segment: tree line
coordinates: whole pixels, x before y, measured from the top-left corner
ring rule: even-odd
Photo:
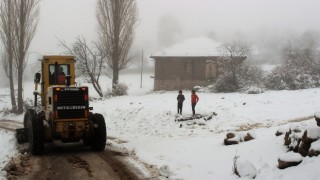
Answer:
[[[36,28],[38,24],[39,18],[39,0],[2,0],[0,6],[0,35],[4,48],[4,52],[2,55],[3,68],[9,81],[10,87],[10,93],[11,99],[12,111],[19,114],[23,113],[23,74],[25,69],[26,63],[26,55],[32,40],[35,34]],[[15,76],[17,81],[17,96],[15,93],[15,85],[14,80]]]
[[[265,73],[259,66],[255,66],[245,61],[242,63],[235,63],[239,59],[247,58],[252,50],[248,42],[235,40],[233,41],[223,43],[219,49],[223,62],[224,63],[220,65],[222,73],[210,87],[211,91],[216,92],[236,92],[259,93],[263,92],[266,90],[293,90],[311,88],[320,87],[320,34],[315,32],[304,32],[301,36],[294,39],[289,39],[281,48],[281,61],[279,65],[269,73]]]
[[[69,45],[62,40],[59,40],[60,44],[69,54],[74,56],[78,62],[76,64],[78,73],[82,75],[87,82],[91,83],[101,98],[103,93],[100,83],[100,77],[103,73],[112,79],[112,93],[116,95],[120,93],[119,88],[124,86],[119,84],[119,72],[127,66],[130,60],[129,51],[132,45],[134,38],[134,28],[135,30],[138,14],[136,0],[97,0],[96,16],[98,24],[98,31],[97,35],[100,39],[96,42],[88,43],[85,37],[79,35],[73,44]],[[40,0],[2,0],[0,4],[0,36],[4,49],[1,57],[3,68],[9,81],[12,110],[12,112],[19,114],[23,113],[23,84],[24,70],[27,63],[26,58],[27,53],[32,40],[35,35],[37,26],[39,21]],[[15,81],[17,81],[18,86],[16,92]]]

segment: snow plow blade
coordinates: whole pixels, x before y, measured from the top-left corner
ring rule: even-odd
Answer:
[[[16,129],[16,134],[17,142],[20,144],[28,142],[28,128],[18,128],[20,129]]]

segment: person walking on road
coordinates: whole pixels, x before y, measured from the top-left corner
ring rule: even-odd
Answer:
[[[179,93],[177,97],[178,105],[177,106],[178,110],[178,114],[182,114],[182,111],[183,103],[185,99],[184,95],[182,94],[182,90],[179,90]]]
[[[191,103],[192,107],[193,115],[195,115],[195,107],[198,101],[199,101],[199,97],[196,95],[195,90],[192,90],[191,99]]]

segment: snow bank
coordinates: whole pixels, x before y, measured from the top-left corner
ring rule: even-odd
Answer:
[[[311,144],[310,150],[319,151],[320,151],[320,140],[318,140],[312,143]]]
[[[279,156],[279,159],[286,162],[298,162],[303,160],[303,156],[302,158],[301,154],[290,151],[290,152],[285,153]]]
[[[250,162],[246,160],[243,160],[239,159],[236,164],[238,173],[241,178],[255,178],[257,174],[257,170],[254,165]]]
[[[316,127],[317,128],[308,128],[307,131],[307,137],[311,139],[319,139],[320,137],[320,128]]]

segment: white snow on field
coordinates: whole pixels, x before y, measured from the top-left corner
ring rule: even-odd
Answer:
[[[225,180],[240,179],[237,175],[233,174],[233,161],[235,156],[239,156],[242,163],[239,167],[248,176],[256,173],[256,179],[289,179],[320,179],[320,157],[304,157],[300,165],[281,170],[277,168],[279,156],[287,152],[287,148],[283,144],[284,135],[275,136],[276,131],[298,126],[302,129],[317,129],[316,122],[313,118],[315,112],[320,111],[320,88],[291,91],[269,91],[261,94],[221,93],[217,94],[203,93],[198,93],[200,100],[196,107],[196,113],[208,115],[215,111],[218,115],[207,121],[203,119],[179,122],[175,122],[177,99],[178,92],[152,92],[153,84],[149,74],[145,74],[143,88],[140,88],[140,75],[120,75],[120,82],[125,82],[129,88],[129,95],[119,97],[105,98],[91,102],[90,106],[94,107],[93,112],[104,114],[107,126],[108,136],[116,139],[107,139],[112,145],[126,148],[131,151],[135,152],[139,159],[158,168],[162,178],[191,180],[198,179],[204,180],[221,179]],[[0,160],[2,166],[15,151],[12,150],[15,145],[13,134],[0,132],[0,139],[4,146],[0,146]],[[226,146],[222,144],[227,132],[235,132],[246,133],[249,129],[256,139],[236,145]],[[1,88],[0,93],[0,110],[10,108],[9,93],[8,88]],[[183,108],[183,116],[191,116],[190,92],[185,90],[183,92],[186,98]],[[33,83],[25,82],[25,98],[32,98]],[[22,116],[6,115],[1,111],[1,119],[12,119],[22,122]],[[90,87],[90,96],[98,97],[94,89]]]

